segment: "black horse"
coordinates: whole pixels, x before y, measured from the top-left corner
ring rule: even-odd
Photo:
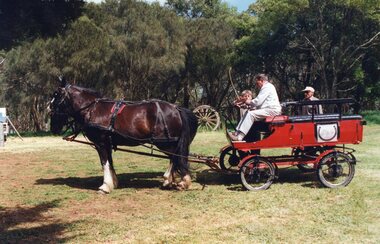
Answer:
[[[61,83],[59,87],[54,93],[50,106],[51,118],[51,130],[53,134],[61,134],[65,126],[72,127],[76,134],[82,133],[93,143],[99,155],[104,174],[104,180],[99,190],[108,194],[118,185],[116,174],[113,165],[112,152],[118,145],[135,146],[150,143],[166,153],[170,160],[169,169],[165,172],[163,187],[175,186],[179,189],[186,189],[190,186],[191,182],[187,157],[189,153],[189,147],[197,131],[197,118],[190,110],[159,100],[154,100],[135,102],[116,101],[102,97],[95,91],[66,83],[64,79],[60,79]],[[174,176],[177,172],[181,177],[181,181],[176,185]]]

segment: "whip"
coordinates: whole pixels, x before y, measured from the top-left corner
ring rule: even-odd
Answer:
[[[232,76],[231,73],[232,67],[230,67],[229,70],[228,75],[229,73],[229,79],[232,87],[235,93],[237,99],[239,99],[239,96],[236,90],[232,80]]]

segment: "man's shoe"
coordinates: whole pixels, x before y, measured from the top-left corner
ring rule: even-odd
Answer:
[[[238,137],[237,132],[228,132],[229,138],[230,136],[231,141],[240,141]]]

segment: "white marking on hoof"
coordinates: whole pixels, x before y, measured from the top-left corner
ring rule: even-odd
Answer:
[[[171,182],[168,180],[164,180],[162,187],[165,188],[171,188],[172,186],[172,182]]]
[[[108,194],[112,191],[109,186],[105,183],[102,183],[104,184],[97,189],[99,189],[99,193],[103,193]]]

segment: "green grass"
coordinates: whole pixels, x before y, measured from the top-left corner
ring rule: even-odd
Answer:
[[[41,242],[98,243],[310,243],[380,243],[380,152],[378,144],[380,140],[380,126],[368,124],[365,128],[364,142],[353,146],[356,150],[355,155],[359,161],[356,167],[356,174],[353,180],[347,187],[339,189],[329,189],[321,187],[314,173],[303,173],[294,168],[280,170],[280,177],[267,191],[253,192],[243,191],[238,176],[217,173],[200,164],[192,164],[193,185],[191,189],[184,192],[161,190],[162,176],[168,164],[167,160],[154,158],[119,152],[113,154],[120,187],[108,195],[99,195],[96,190],[102,182],[102,173],[96,151],[88,146],[64,141],[58,137],[34,137],[21,139],[11,138],[1,150],[0,167],[0,177],[2,184],[0,191],[0,242]],[[219,156],[219,149],[228,143],[222,132],[202,132],[197,135],[190,151],[201,154]],[[288,149],[264,151],[269,154],[284,154]]]

